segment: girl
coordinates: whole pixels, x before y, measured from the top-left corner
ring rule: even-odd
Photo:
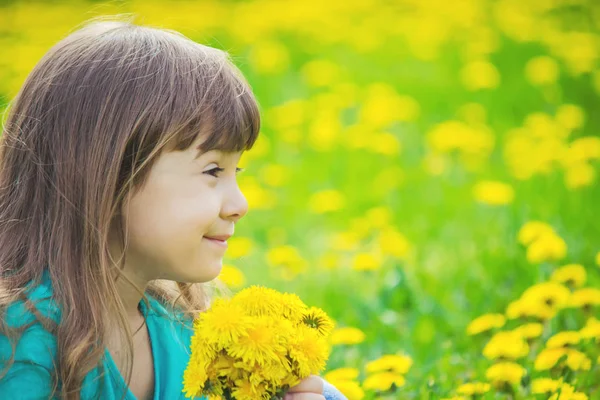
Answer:
[[[206,284],[218,276],[228,239],[234,232],[235,224],[246,214],[248,205],[236,182],[237,164],[243,151],[251,149],[258,135],[260,122],[258,105],[245,79],[223,51],[197,44],[176,31],[134,25],[130,19],[92,20],[54,46],[33,69],[9,108],[3,131],[0,153],[0,388],[0,399],[182,399],[182,375],[187,364],[193,317],[207,308],[216,283]],[[293,387],[286,398],[294,400],[343,399],[339,391],[316,375]]]

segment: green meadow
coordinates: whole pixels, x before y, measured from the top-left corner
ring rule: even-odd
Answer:
[[[298,294],[306,304],[322,308],[336,322],[330,359],[323,375],[351,399],[600,399],[600,134],[600,3],[590,0],[481,0],[217,1],[147,1],[0,2],[0,99],[6,107],[38,60],[55,43],[81,23],[97,16],[131,13],[137,23],[178,30],[197,42],[226,50],[251,85],[261,107],[261,134],[253,149],[243,155],[238,182],[250,205],[231,240],[221,278],[234,291],[256,284]]]

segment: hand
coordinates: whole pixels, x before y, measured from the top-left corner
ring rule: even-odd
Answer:
[[[323,391],[324,385],[323,380],[320,376],[314,375],[310,375],[310,376],[301,381],[299,384],[290,388],[284,397],[284,400],[325,400],[325,397],[323,395]]]

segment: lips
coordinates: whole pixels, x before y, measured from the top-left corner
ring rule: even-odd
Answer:
[[[216,240],[225,241],[231,237],[233,235],[227,234],[223,234],[225,235],[218,235],[204,236],[205,238],[210,239]]]

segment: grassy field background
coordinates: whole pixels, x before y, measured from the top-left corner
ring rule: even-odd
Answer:
[[[228,252],[223,278],[235,290],[255,283],[298,294],[306,303],[323,308],[337,323],[336,339],[326,373],[336,370],[329,378],[352,399],[428,399],[451,398],[548,398],[555,390],[536,395],[532,382],[539,378],[564,379],[560,399],[585,398],[568,394],[570,389],[600,399],[598,355],[600,287],[600,188],[598,184],[600,112],[600,4],[592,0],[449,0],[274,1],[235,1],[0,2],[0,101],[5,105],[15,95],[31,68],[53,44],[87,18],[132,12],[139,23],[178,30],[198,42],[227,50],[248,79],[260,103],[263,129],[255,148],[244,155],[240,183],[251,209],[239,225]],[[529,287],[550,280],[562,283],[570,292],[588,286],[583,307],[567,306],[556,299],[556,287],[524,307],[531,315],[483,325],[481,334],[468,335],[467,328],[476,317],[491,313],[506,316],[507,307]],[[519,355],[486,356],[482,351],[496,331],[514,329],[528,322],[540,322],[544,331],[529,340],[527,351]],[[560,364],[545,368],[535,365],[549,338],[562,331],[579,337],[568,349],[580,351],[591,364]],[[413,362],[409,367],[396,358],[386,367],[384,355],[406,355]],[[498,375],[488,369],[503,362],[513,362]],[[498,347],[510,349],[519,340],[508,338]],[[540,303],[552,308],[550,314],[536,313]],[[462,385],[471,382],[485,383],[477,388]]]

